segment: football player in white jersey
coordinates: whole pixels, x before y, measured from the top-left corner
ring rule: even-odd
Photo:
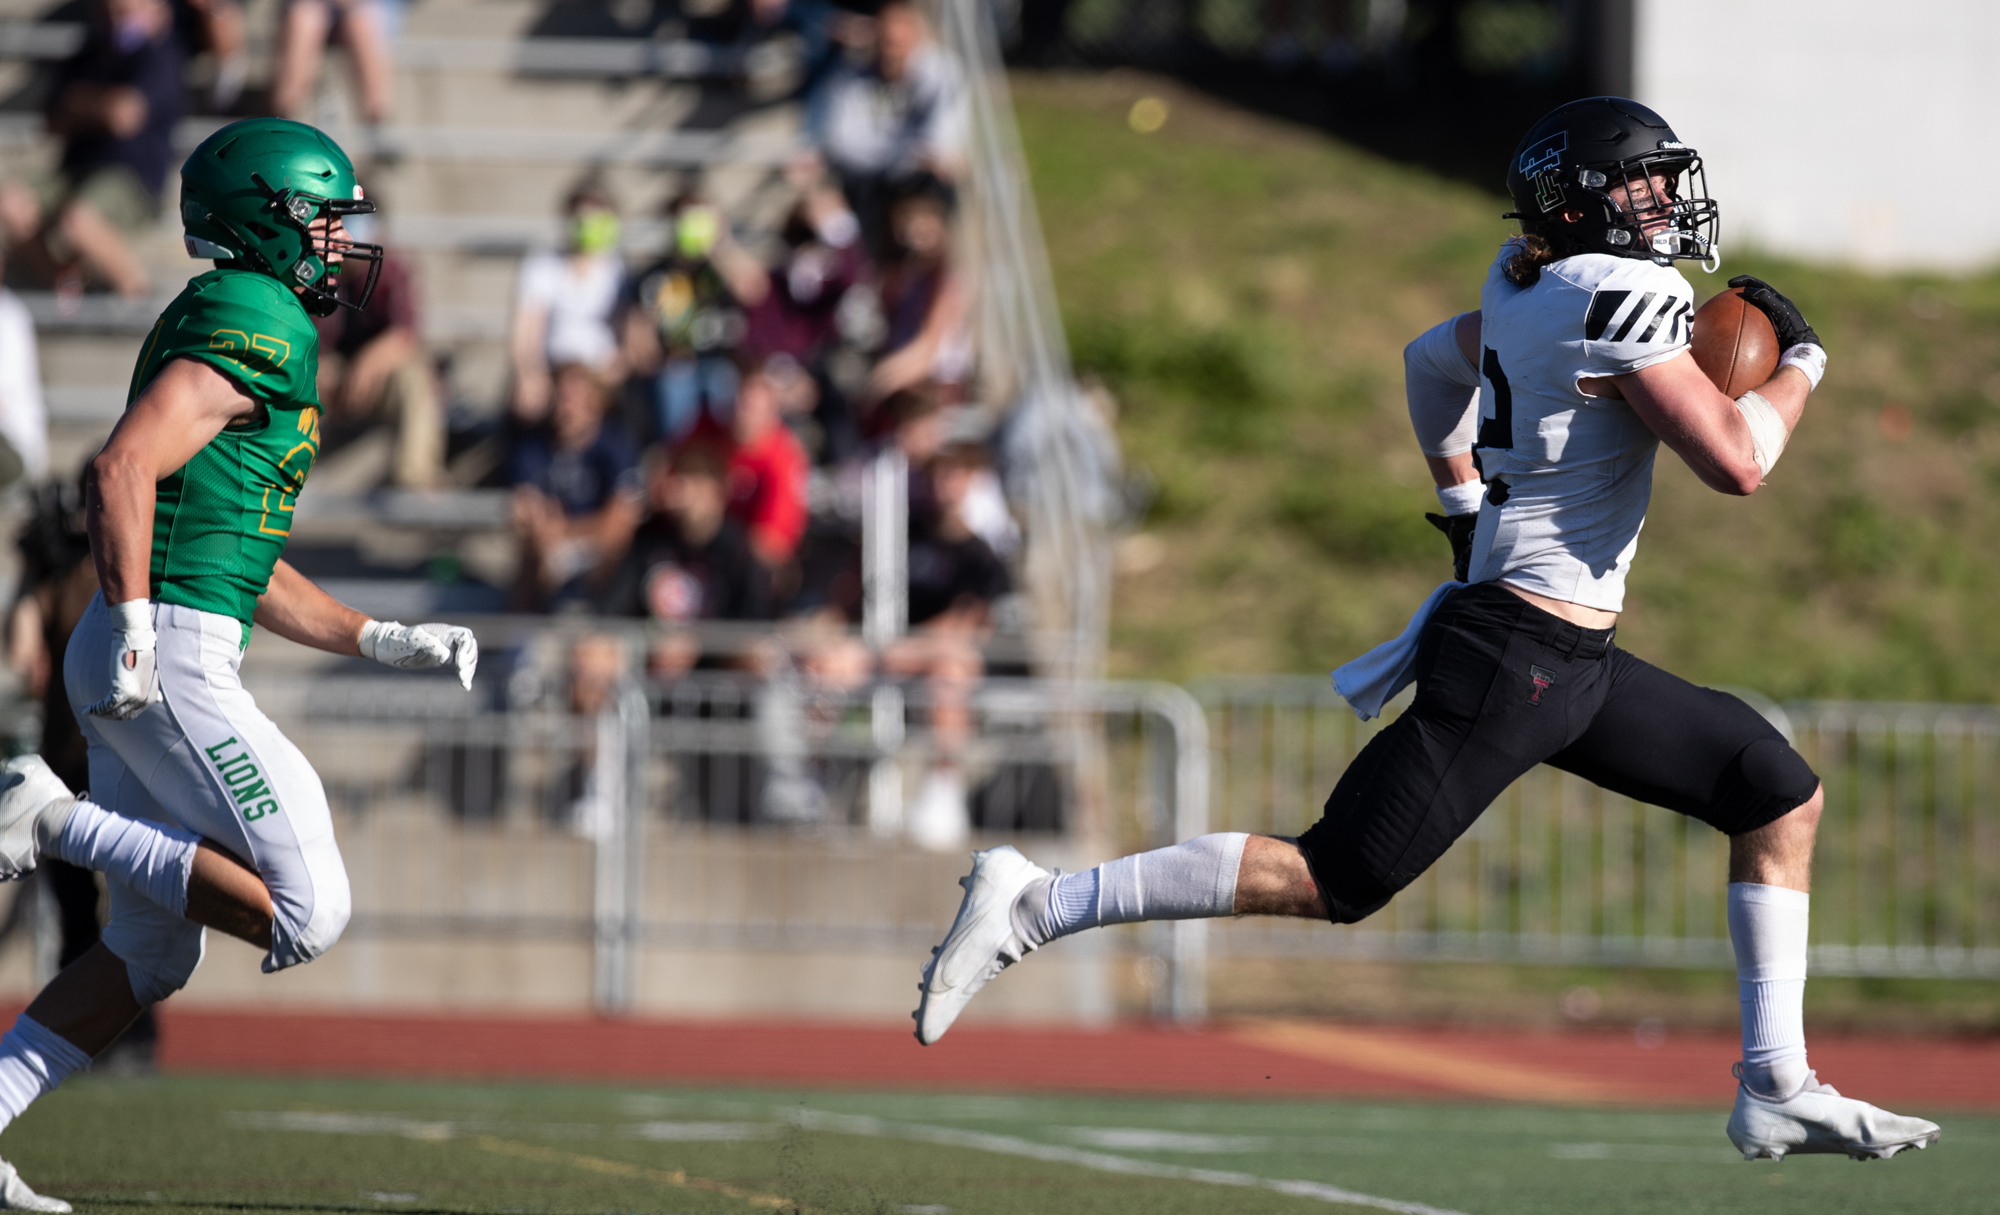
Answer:
[[[1414,678],[1415,701],[1363,749],[1336,784],[1321,820],[1296,840],[1222,832],[1071,874],[1050,874],[1006,846],[977,854],[957,919],[923,971],[916,1035],[925,1044],[938,1040],[977,990],[1026,953],[1070,932],[1120,922],[1259,914],[1359,922],[1428,869],[1512,781],[1544,761],[1625,795],[1698,818],[1730,836],[1729,925],[1737,956],[1745,1049],[1728,1134],[1747,1159],[1816,1152],[1883,1158],[1936,1141],[1938,1127],[1842,1096],[1807,1069],[1802,1013],[1810,860],[1822,799],[1817,777],[1777,730],[1736,697],[1687,683],[1618,649],[1612,638],[1649,498],[1654,455],[1662,441],[1714,490],[1752,494],[1777,460],[1826,364],[1819,339],[1786,298],[1756,279],[1732,280],[1774,322],[1783,353],[1771,380],[1733,401],[1716,389],[1688,353],[1694,294],[1675,261],[1717,262],[1717,212],[1698,158],[1651,109],[1620,98],[1592,98],[1559,107],[1529,130],[1509,165],[1508,183],[1523,230],[1493,260],[1478,311],[1442,323],[1405,352],[1414,425],[1439,483],[1460,576],[1434,593],[1404,636],[1335,673],[1343,693],[1364,717]]]

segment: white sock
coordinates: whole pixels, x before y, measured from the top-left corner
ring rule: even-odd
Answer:
[[[90,1057],[79,1048],[23,1013],[0,1041],[0,1130],[9,1124],[37,1099],[55,1088],[72,1072],[89,1066]]]
[[[1185,843],[1119,859],[1081,873],[1061,874],[1028,887],[1017,902],[1014,917],[1018,931],[1035,947],[1088,928],[1129,922],[1223,917],[1232,915],[1238,871],[1248,837],[1247,833],[1217,833],[1198,837]]]
[[[1729,883],[1727,904],[1729,929],[1737,960],[1742,1027],[1744,1081],[1752,1091],[1766,1096],[1787,1097],[1803,1084],[1809,1072],[1803,1020],[1803,995],[1806,978],[1810,895],[1805,892],[1763,884]]]
[[[103,873],[109,879],[121,883],[177,915],[185,915],[188,888],[198,835],[181,829],[118,815],[84,799],[78,801],[57,838],[46,850],[48,854],[79,867]]]

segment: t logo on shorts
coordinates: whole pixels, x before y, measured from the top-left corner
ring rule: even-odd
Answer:
[[[241,744],[233,737],[204,750],[216,767],[245,822],[254,821],[278,810],[279,806],[265,781]],[[233,754],[224,754],[232,747],[240,748]]]
[[[1530,674],[1534,689],[1529,699],[1530,704],[1539,705],[1543,693],[1555,683],[1555,673],[1537,665],[1531,665]]]

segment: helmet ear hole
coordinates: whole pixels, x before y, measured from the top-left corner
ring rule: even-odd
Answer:
[[[276,240],[279,234],[273,229],[263,224],[252,221],[244,225],[261,240]]]

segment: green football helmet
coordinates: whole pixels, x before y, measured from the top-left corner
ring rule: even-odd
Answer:
[[[331,316],[339,307],[365,308],[375,289],[382,263],[381,246],[331,238],[328,224],[315,234],[314,222],[375,211],[374,203],[363,198],[350,157],[329,137],[312,126],[280,118],[255,118],[228,124],[201,142],[182,167],[181,212],[188,255],[262,272],[297,290],[309,314]],[[341,292],[342,270],[355,259],[370,264],[360,291]]]

